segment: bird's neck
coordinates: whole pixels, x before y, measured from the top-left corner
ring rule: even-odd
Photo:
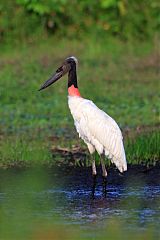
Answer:
[[[68,92],[69,96],[75,96],[80,97],[81,96],[79,91],[77,87],[76,89],[73,84],[72,87],[71,85],[68,89]]]
[[[76,96],[80,97],[81,96],[78,88],[77,77],[76,68],[76,64],[73,64],[71,67],[71,68],[68,74],[68,92],[69,96]]]

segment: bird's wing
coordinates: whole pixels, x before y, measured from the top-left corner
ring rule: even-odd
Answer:
[[[96,149],[99,153],[100,154],[105,153],[106,156],[111,159],[111,160],[117,167],[121,172],[127,170],[127,166],[124,148],[123,145],[122,135],[120,130],[117,124],[111,117],[101,110],[91,101],[85,99],[81,105],[78,112],[80,113],[79,117],[77,121],[75,121],[75,124],[81,138],[87,142],[93,144]]]

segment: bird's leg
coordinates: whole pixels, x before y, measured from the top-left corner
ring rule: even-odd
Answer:
[[[107,172],[105,166],[104,160],[104,156],[101,156],[100,158],[102,169],[103,184],[103,193],[106,198],[106,192],[107,178]]]
[[[96,169],[95,160],[93,156],[92,158],[92,175],[95,176],[97,175],[97,173]]]
[[[100,158],[102,169],[102,176],[106,178],[107,176],[107,172],[105,167],[104,158],[102,155]]]
[[[95,159],[93,155],[92,156],[92,172],[93,180],[92,193],[92,198],[94,199],[95,192],[96,182],[97,171],[96,170]]]

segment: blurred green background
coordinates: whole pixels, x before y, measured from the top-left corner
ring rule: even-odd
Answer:
[[[64,36],[77,38],[80,37],[87,32],[92,33],[100,34],[101,38],[105,34],[127,40],[133,38],[144,40],[149,37],[153,37],[156,31],[159,32],[160,22],[160,15],[159,17],[160,5],[158,0],[144,0],[140,1],[136,0],[100,0],[96,1],[88,0],[71,0],[73,1],[65,0],[21,0],[7,1],[1,0],[0,7],[0,32],[1,40],[22,41],[34,36],[35,37],[44,35],[47,36],[58,34],[62,37]]]

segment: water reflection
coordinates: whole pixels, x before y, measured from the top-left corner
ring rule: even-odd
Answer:
[[[153,226],[159,231],[160,211],[160,178],[157,169],[153,172],[143,173],[139,173],[139,178],[136,170],[129,170],[125,177],[118,175],[117,172],[111,171],[108,179],[107,194],[107,199],[102,196],[102,179],[98,177],[94,201],[91,197],[91,187],[92,181],[90,173],[88,169],[84,169],[76,168],[77,169],[59,171],[58,169],[6,170],[0,170],[0,213],[2,221],[1,228],[6,224],[10,220],[14,229],[17,225],[13,223],[19,223],[21,227],[24,226],[25,222],[29,223],[32,230],[33,222],[41,220],[48,223],[55,222],[62,222],[67,225],[76,225],[82,228],[87,229],[96,227],[99,228],[108,221],[114,218],[119,219],[120,222],[124,222],[126,229],[146,229],[148,225]],[[136,174],[136,181],[133,180]]]

